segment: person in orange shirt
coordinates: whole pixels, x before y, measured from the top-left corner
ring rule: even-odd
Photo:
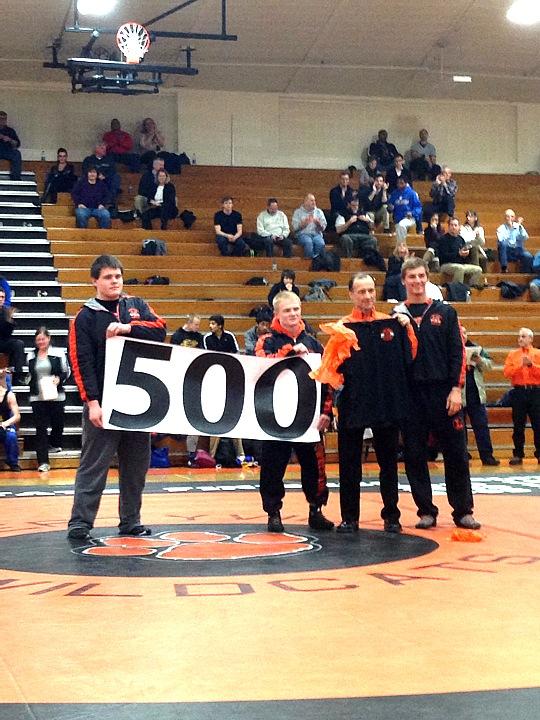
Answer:
[[[513,434],[513,441],[514,445],[513,456],[509,461],[509,465],[521,465],[524,457],[525,431],[527,416],[529,417],[533,431],[536,457],[540,463],[540,350],[533,347],[534,334],[530,328],[521,327],[518,334],[518,348],[509,352],[504,365],[504,376],[509,379],[514,387],[512,393],[512,418],[514,427]]]

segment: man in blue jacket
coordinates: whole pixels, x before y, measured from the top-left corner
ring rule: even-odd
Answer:
[[[418,234],[422,234],[422,204],[416,191],[412,189],[404,178],[400,177],[397,181],[397,187],[391,194],[388,201],[389,210],[393,211],[393,216],[396,232],[396,244],[406,241],[408,229],[414,225]]]

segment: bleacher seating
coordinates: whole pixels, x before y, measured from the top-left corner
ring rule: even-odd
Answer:
[[[127,225],[115,219],[112,230],[76,230],[73,210],[69,196],[60,196],[58,205],[43,207],[45,225],[67,315],[72,317],[85,299],[94,294],[89,278],[89,266],[96,255],[106,251],[118,255],[125,267],[125,278],[137,278],[141,283],[150,275],[167,275],[171,285],[134,288],[166,319],[170,334],[183,323],[186,313],[196,312],[204,318],[216,311],[226,315],[226,328],[238,334],[239,344],[243,344],[243,332],[253,325],[248,310],[266,301],[268,287],[246,286],[245,281],[255,275],[263,275],[270,284],[278,281],[282,268],[293,267],[297,274],[297,283],[305,293],[308,281],[321,276],[309,270],[309,261],[303,259],[297,248],[293,258],[221,258],[214,241],[213,216],[224,193],[234,195],[236,208],[243,213],[245,233],[254,231],[256,216],[265,206],[267,197],[276,196],[289,219],[308,191],[315,193],[320,208],[328,207],[328,190],[337,182],[337,170],[209,167],[199,166],[185,167],[181,176],[174,176],[180,207],[192,209],[198,219],[191,230],[185,230],[179,220],[172,223],[168,231],[144,231],[138,221]],[[540,313],[528,299],[528,294],[515,301],[502,301],[496,283],[505,278],[523,283],[530,279],[518,273],[501,274],[497,261],[490,263],[487,289],[472,291],[472,302],[459,304],[458,311],[472,338],[487,349],[494,360],[495,368],[487,377],[488,402],[495,403],[509,387],[502,373],[502,364],[509,349],[515,347],[518,327],[525,324],[540,333]],[[540,178],[533,176],[458,174],[457,215],[462,219],[467,208],[475,208],[486,231],[487,246],[496,249],[495,229],[503,220],[504,209],[512,207],[523,217],[530,236],[528,248],[533,253],[540,249],[540,214],[537,210],[540,193]],[[303,313],[312,324],[342,316],[351,308],[346,287],[350,273],[364,268],[361,260],[343,260],[341,273],[323,273],[338,283],[331,293],[332,302],[304,304]],[[496,454],[500,457],[511,456],[511,416],[508,408],[490,408],[489,413]],[[143,239],[149,236],[166,239],[169,254],[161,257],[140,256],[140,247]],[[131,207],[139,177],[125,173],[122,180],[121,209]],[[396,238],[380,235],[379,244],[384,255],[388,257]],[[424,251],[423,237],[411,235],[408,243],[419,255]],[[47,164],[29,163],[35,171],[40,189]],[[423,200],[428,200],[429,184],[418,182],[415,186]],[[335,459],[335,437],[328,437],[328,450]],[[384,274],[374,272],[380,296]],[[471,454],[477,458],[476,448],[471,438]],[[526,442],[532,443],[529,429]],[[379,309],[390,307],[380,302]]]

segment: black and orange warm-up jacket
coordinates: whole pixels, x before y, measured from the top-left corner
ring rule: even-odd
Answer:
[[[281,326],[278,319],[274,318],[271,324],[270,332],[259,337],[255,350],[255,355],[260,357],[277,358],[283,358],[296,355],[293,350],[294,345],[302,343],[312,353],[322,354],[324,349],[320,342],[305,331],[305,325],[302,320],[295,336]],[[321,395],[321,414],[332,416],[332,396],[329,387],[323,383]]]
[[[124,295],[119,298],[117,313],[110,312],[94,298],[90,299],[80,310],[71,324],[69,338],[69,352],[73,375],[84,403],[95,399],[101,402],[104,382],[105,362],[106,328],[113,322],[130,323],[132,330],[128,337],[133,339],[164,342],[166,335],[166,324],[142,298]]]
[[[329,384],[335,389],[339,388],[343,383],[344,378],[339,369],[345,360],[351,356],[352,350],[360,350],[356,333],[345,325],[361,322],[369,322],[380,320],[390,319],[390,315],[373,310],[369,314],[365,314],[355,307],[349,315],[334,323],[321,324],[320,328],[330,336],[324,351],[321,367],[311,374],[313,378]],[[413,327],[409,324],[406,331],[410,343],[412,358],[416,357],[418,342]]]

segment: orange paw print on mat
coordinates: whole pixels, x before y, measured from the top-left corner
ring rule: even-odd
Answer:
[[[253,532],[228,534],[209,531],[179,531],[161,533],[154,537],[106,537],[99,540],[100,544],[85,549],[82,554],[105,557],[150,557],[160,560],[233,560],[245,558],[268,557],[297,554],[301,552],[318,549],[320,547],[309,538],[299,535],[284,533]]]

